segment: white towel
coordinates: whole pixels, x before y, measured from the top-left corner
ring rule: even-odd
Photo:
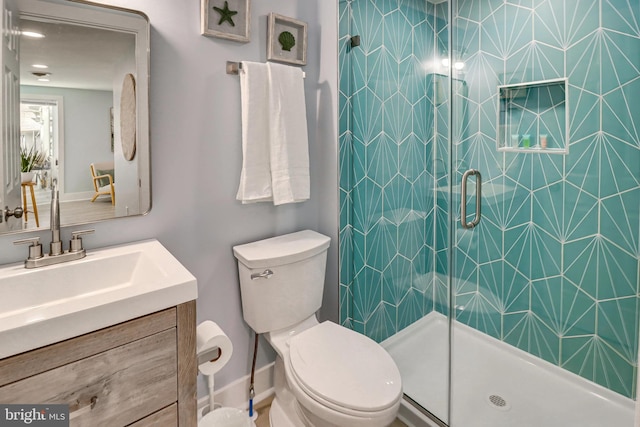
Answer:
[[[310,191],[307,124],[302,71],[298,68],[283,65],[242,62],[241,81],[243,162],[239,188],[236,198],[244,203],[271,201],[276,205],[303,201],[309,199]]]
[[[310,196],[310,186],[308,140],[303,74],[300,68],[271,63],[269,64],[270,74],[269,109],[271,176],[274,205],[299,202],[308,200]]]
[[[240,75],[241,91],[242,125],[242,143],[243,161],[239,187],[236,198],[244,203],[249,203],[272,200],[272,194],[270,160],[269,127],[269,111],[267,107],[269,100],[269,70],[267,64],[248,62],[243,62]]]

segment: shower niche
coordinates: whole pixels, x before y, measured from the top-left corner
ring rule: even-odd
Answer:
[[[498,151],[537,153],[566,154],[568,150],[568,82],[566,78],[501,86],[498,87],[498,126],[497,145]]]

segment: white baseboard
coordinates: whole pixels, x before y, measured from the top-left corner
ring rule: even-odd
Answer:
[[[247,375],[214,392],[214,400],[216,405],[219,404],[225,407],[233,407],[248,411],[249,398],[250,375]],[[255,394],[254,401],[254,405],[270,397],[274,392],[274,369],[275,363],[273,362],[255,371],[254,388]],[[208,394],[198,400],[198,413],[208,412],[209,400]]]

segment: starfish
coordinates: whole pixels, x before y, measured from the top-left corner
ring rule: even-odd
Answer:
[[[235,22],[234,24],[232,17],[238,13],[237,11],[231,11],[228,6],[228,1],[224,1],[224,8],[220,8],[214,6],[213,9],[220,14],[220,19],[218,23],[218,25],[222,25],[223,22],[227,21],[231,26],[235,26]]]

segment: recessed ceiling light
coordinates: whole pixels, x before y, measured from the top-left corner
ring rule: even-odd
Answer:
[[[35,38],[44,38],[45,36],[44,34],[32,31],[21,31],[21,35],[28,37]]]
[[[42,64],[33,64],[32,67],[34,68],[41,69],[45,69],[50,68],[46,65]]]
[[[50,82],[50,79],[48,78],[44,78],[45,77],[41,78],[36,79],[41,82]]]

